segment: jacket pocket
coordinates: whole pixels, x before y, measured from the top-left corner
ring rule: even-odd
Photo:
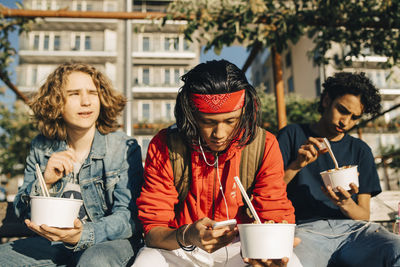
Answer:
[[[101,206],[105,214],[106,213],[107,213],[108,208],[106,202],[106,192],[104,182],[102,179],[97,179],[99,180],[95,180],[94,183],[97,193],[98,196],[101,203]]]

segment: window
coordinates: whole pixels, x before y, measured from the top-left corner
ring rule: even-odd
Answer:
[[[43,50],[49,50],[49,35],[45,35],[44,38],[44,45]]]
[[[289,51],[286,55],[285,59],[285,63],[286,67],[290,67],[291,65],[291,54]]]
[[[39,50],[39,35],[35,35],[34,38],[33,49],[35,50]]]
[[[148,103],[143,103],[142,106],[142,121],[150,121],[150,104]]]
[[[93,8],[92,4],[87,4],[86,9],[86,11],[92,11],[93,9]]]
[[[177,51],[179,48],[179,38],[172,38],[166,37],[164,41],[164,50],[167,51]]]
[[[148,148],[151,138],[142,138],[141,146],[142,158],[143,159],[145,159],[147,152]]]
[[[165,112],[164,116],[167,121],[171,121],[172,119],[172,104],[170,103],[165,103]]]
[[[293,80],[293,76],[290,76],[288,79],[288,89],[289,93],[293,93],[295,91],[294,86]]]
[[[164,43],[164,49],[165,51],[169,51],[170,47],[170,43],[169,42],[170,38],[165,38]]]
[[[150,83],[150,70],[148,68],[144,68],[146,69],[143,69],[142,74],[142,83],[146,85],[149,85]]]
[[[85,36],[85,50],[91,50],[91,37],[89,36]]]
[[[73,50],[77,51],[75,50],[80,50],[80,37],[81,36],[77,35],[75,37],[75,45],[73,49]]]
[[[153,122],[153,102],[150,100],[139,100],[138,103],[138,122],[141,123],[149,123]]]
[[[184,50],[186,51],[190,50],[190,44],[188,40],[184,39]]]
[[[56,51],[60,50],[60,36],[56,35],[55,37],[54,35],[54,50]]]
[[[173,40],[173,48],[175,51],[179,50],[179,38],[172,38]]]
[[[161,105],[161,116],[162,120],[165,120],[166,122],[170,122],[174,120],[174,109],[175,101],[163,101]]]
[[[80,3],[78,3],[76,7],[77,12],[78,11],[81,11],[82,9],[82,4]]]
[[[32,85],[36,85],[37,81],[37,68],[35,67],[32,68],[31,84]]]
[[[165,84],[169,84],[171,83],[170,78],[170,71],[169,69],[165,69],[164,74],[164,82]]]
[[[180,74],[179,69],[174,69],[174,80],[176,84],[179,84],[180,80]]]
[[[148,37],[143,37],[143,41],[142,45],[143,47],[142,46],[142,51],[150,51],[150,38]]]
[[[382,87],[385,86],[385,79],[383,73],[380,72],[382,71],[377,70],[376,73],[376,79],[375,83],[378,87]]]

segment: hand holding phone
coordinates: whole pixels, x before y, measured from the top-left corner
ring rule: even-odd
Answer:
[[[230,230],[233,230],[237,223],[236,219],[231,219],[229,220],[217,222],[214,223],[212,227],[213,229],[217,229],[227,226],[229,226]]]

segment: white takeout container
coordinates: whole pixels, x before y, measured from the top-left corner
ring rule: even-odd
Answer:
[[[31,221],[36,224],[39,225],[45,224],[52,227],[67,228],[73,228],[75,219],[78,218],[80,208],[83,202],[82,200],[76,199],[61,198],[51,197],[35,196],[31,196]]]
[[[348,184],[353,183],[357,185],[358,188],[359,184],[357,165],[351,165],[353,166],[342,167],[338,169],[333,169],[326,171],[320,173],[321,176],[325,185],[326,186],[330,185],[334,192],[338,192],[337,187],[339,186],[343,188],[345,190],[351,190],[350,185]]]
[[[241,246],[242,255],[244,258],[255,259],[281,259],[285,257],[291,258],[293,251],[293,247],[295,228],[296,224],[273,223],[275,224],[238,224]]]

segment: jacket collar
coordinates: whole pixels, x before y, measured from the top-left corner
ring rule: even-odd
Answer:
[[[94,137],[89,155],[89,157],[99,159],[104,158],[107,150],[107,143],[106,136],[100,133],[96,128],[95,134]],[[65,140],[59,141],[54,140],[52,145],[46,147],[45,154],[48,158],[49,157],[55,152],[65,151],[67,148],[67,143]]]
[[[237,146],[237,143],[234,144],[231,144],[224,153],[220,154],[218,157],[219,162],[223,162],[228,160],[232,158],[243,149]],[[208,162],[214,162],[215,160],[215,156],[212,152],[206,151],[204,151],[205,156]],[[202,159],[202,153],[198,145],[197,144],[194,148],[194,151],[198,153],[199,161],[201,157]]]
[[[99,159],[104,158],[107,150],[107,144],[106,135],[101,134],[96,128],[95,134],[90,153],[89,155],[93,158],[95,158]]]

